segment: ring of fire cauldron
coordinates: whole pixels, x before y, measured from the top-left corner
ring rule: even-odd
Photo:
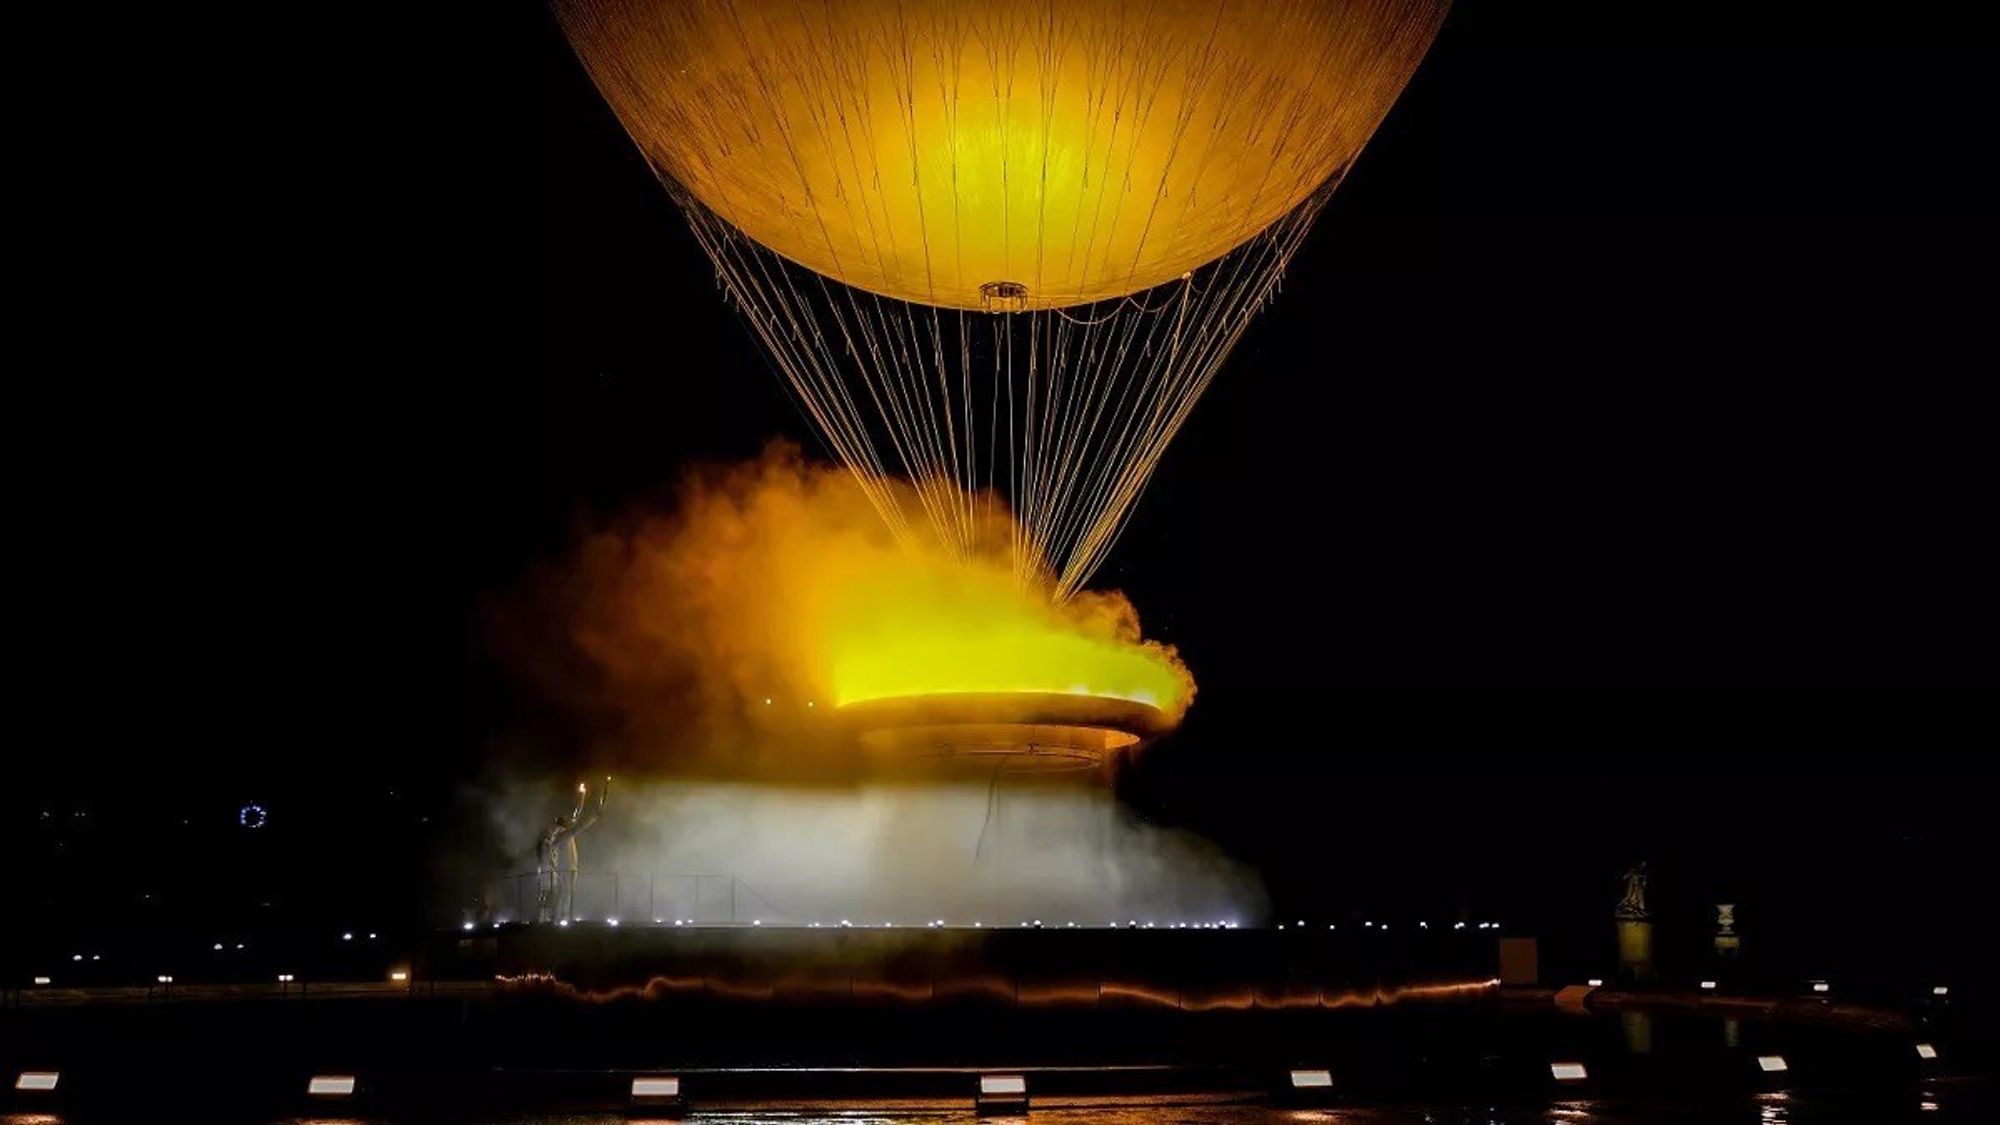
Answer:
[[[927,694],[871,699],[841,706],[837,714],[867,748],[908,758],[935,760],[942,764],[991,764],[1009,772],[1058,772],[1099,768],[1144,741],[1169,731],[1174,724],[1162,710],[1147,703],[1113,696],[1046,692],[996,692]]]

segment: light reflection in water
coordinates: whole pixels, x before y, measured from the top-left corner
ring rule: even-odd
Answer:
[[[973,1125],[982,1121],[1019,1122],[1025,1125],[1322,1125],[1535,1125],[1550,1122],[1614,1125],[1612,1119],[1600,1117],[1592,1101],[1565,1102],[1547,1111],[1561,1116],[1544,1116],[1544,1110],[1523,1106],[1512,1109],[1457,1107],[1451,1109],[1371,1107],[1285,1108],[1252,1104],[1135,1103],[1115,1101],[1102,1105],[1037,1107],[1028,1117],[977,1118],[971,1110],[932,1106],[907,1112],[872,1112],[862,1107],[851,1110],[737,1110],[698,1112],[686,1120],[745,1125]],[[665,1122],[606,1115],[583,1115],[513,1118],[501,1125],[669,1125]]]
[[[920,1107],[758,1108],[754,1106],[692,1113],[686,1121],[734,1125],[974,1125],[987,1120],[1035,1125],[1687,1125],[1692,1122],[1738,1125],[1801,1125],[1874,1123],[1833,1102],[1769,1091],[1749,1099],[1709,1105],[1710,1113],[1699,1113],[1695,1104],[1659,1105],[1577,1099],[1502,1107],[1457,1105],[1294,1108],[1239,1103],[1135,1102],[1109,1098],[1102,1104],[1037,1106],[1029,1117],[977,1118],[970,1109],[934,1102]],[[492,1125],[669,1125],[668,1121],[609,1114],[555,1114],[504,1118]],[[54,1115],[0,1115],[0,1125],[79,1125]],[[1919,1107],[1934,1120],[1954,1119],[1927,1088]],[[292,1119],[276,1125],[388,1125],[381,1121]]]
[[[1653,1017],[1651,1012],[1636,1009],[1620,1012],[1622,1032],[1628,1052],[1637,1055],[1646,1055],[1651,1053],[1653,1045]]]

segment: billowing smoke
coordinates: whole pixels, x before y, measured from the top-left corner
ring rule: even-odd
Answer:
[[[1098,779],[1026,781],[999,773],[867,780],[838,717],[839,704],[888,695],[967,691],[1087,692],[1149,702],[1176,719],[1193,695],[1194,682],[1171,648],[1143,640],[1134,608],[1120,593],[1086,593],[1059,605],[1019,581],[1013,558],[962,557],[917,529],[897,535],[847,471],[809,465],[790,447],[776,446],[757,462],[695,471],[670,514],[642,513],[587,533],[571,560],[540,575],[497,617],[505,648],[525,672],[524,693],[557,717],[576,775],[517,780],[497,765],[482,787],[502,845],[520,868],[578,777],[615,777],[607,814],[580,842],[586,876],[578,907],[641,917],[648,905],[628,897],[644,880],[657,915],[725,919],[732,886],[739,916],[798,921],[1054,920],[1249,920],[1262,906],[1257,880],[1196,838],[1138,821]],[[994,498],[962,498],[969,519],[1011,520]],[[607,903],[609,873],[619,872],[622,903]]]
[[[512,649],[537,678],[534,688],[593,725],[592,758],[612,752],[619,767],[650,768],[691,762],[793,778],[816,771],[839,705],[880,697],[959,692],[1087,693],[1145,702],[1177,720],[1195,693],[1192,677],[1171,647],[1142,639],[1136,610],[1121,593],[1087,591],[1058,605],[1018,578],[1013,558],[964,556],[916,526],[894,534],[863,487],[845,470],[807,464],[792,447],[778,445],[755,463],[699,469],[688,477],[674,512],[640,514],[589,534],[567,565],[537,577],[530,606],[507,617]],[[1005,523],[1013,518],[995,497],[933,497],[932,502],[963,505],[968,518]],[[1005,530],[980,541],[1009,543]],[[875,488],[908,489],[884,480]]]
[[[852,788],[768,786],[745,782],[614,779],[603,819],[580,839],[581,871],[576,908],[584,917],[691,918],[707,922],[836,923],[918,925],[940,918],[954,924],[1015,925],[1032,920],[1100,926],[1113,922],[1248,922],[1262,914],[1259,880],[1195,835],[1138,821],[1103,787],[1080,784],[871,783]],[[493,807],[503,830],[525,851],[547,800],[548,787],[519,786]]]

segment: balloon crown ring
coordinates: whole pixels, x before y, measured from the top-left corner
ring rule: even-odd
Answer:
[[[1027,285],[1011,281],[992,281],[981,284],[980,291],[983,307],[990,312],[1010,312],[1025,311],[1028,304],[1029,291]]]

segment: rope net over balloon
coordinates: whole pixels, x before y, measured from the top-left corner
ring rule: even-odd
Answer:
[[[559,18],[599,89],[688,216],[726,289],[821,434],[900,535],[922,520],[957,553],[1010,552],[1019,579],[1066,600],[1101,566],[1172,438],[1258,309],[1273,297],[1289,257],[1412,73],[1442,22],[1446,0],[728,0],[555,0]],[[1007,544],[981,543],[978,504],[1008,503],[1016,517]],[[909,478],[913,492],[883,486],[889,474]]]
[[[1315,206],[1300,207],[1239,250],[1181,281],[1140,294],[1069,308],[992,315],[898,301],[828,282],[757,245],[695,203],[688,211],[730,294],[823,436],[900,534],[920,519],[953,551],[967,556],[1005,546],[1023,580],[1043,584],[1060,600],[1080,589],[1105,558],[1167,446],[1258,308],[1275,293],[1285,262],[1309,226]],[[993,525],[976,508],[1008,496],[1015,514],[1009,544],[979,543],[976,536]],[[883,486],[889,472],[913,482],[916,510],[896,491]]]

